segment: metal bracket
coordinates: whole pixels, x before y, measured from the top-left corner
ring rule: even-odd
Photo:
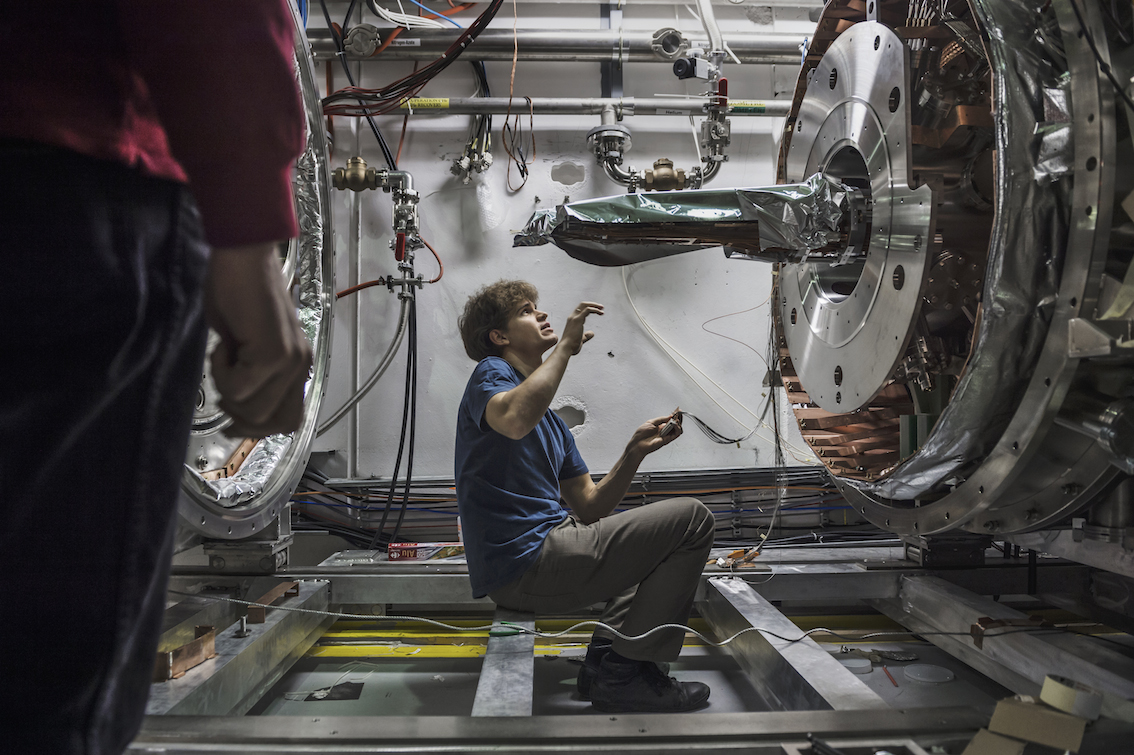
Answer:
[[[1068,357],[1079,359],[1110,356],[1123,352],[1134,357],[1134,323],[1127,320],[1094,321],[1081,318],[1073,318],[1068,321]]]
[[[1030,616],[1025,619],[993,619],[989,617],[981,617],[971,626],[970,633],[976,648],[982,649],[985,635],[989,630],[1006,627],[1039,628],[1054,627],[1054,625],[1041,617],[1037,616]]]

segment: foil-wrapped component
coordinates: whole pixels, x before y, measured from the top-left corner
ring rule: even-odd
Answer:
[[[580,261],[606,266],[624,265],[705,248],[724,246],[729,255],[774,262],[819,260],[840,265],[861,256],[863,246],[853,240],[862,236],[869,217],[868,203],[858,190],[818,173],[802,183],[766,187],[678,191],[662,193],[633,193],[577,202],[537,211],[514,239],[514,246],[531,246],[552,243]]]

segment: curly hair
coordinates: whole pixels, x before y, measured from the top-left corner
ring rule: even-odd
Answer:
[[[458,326],[467,356],[477,362],[489,356],[500,356],[500,350],[489,338],[490,331],[506,328],[508,322],[518,305],[529,300],[535,304],[538,299],[538,292],[532,284],[519,280],[500,280],[480,289],[467,299],[462,315],[458,319]]]

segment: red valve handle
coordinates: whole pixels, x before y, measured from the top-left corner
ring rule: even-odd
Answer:
[[[400,262],[404,261],[406,244],[406,234],[402,232],[398,232],[396,235],[395,252],[395,257],[396,261]]]

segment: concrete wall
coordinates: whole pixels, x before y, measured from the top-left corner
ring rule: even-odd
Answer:
[[[398,168],[412,172],[419,193],[422,233],[444,260],[444,278],[419,293],[419,399],[415,477],[451,477],[455,415],[473,363],[463,352],[455,323],[464,301],[477,287],[503,277],[528,279],[540,289],[540,304],[561,332],[565,317],[581,299],[604,303],[607,315],[587,321],[598,335],[571,361],[559,397],[579,411],[567,413],[569,421],[585,420],[575,429],[581,451],[594,472],[610,468],[637,424],[681,406],[729,437],[743,436],[756,425],[767,389],[762,386],[769,333],[770,266],[748,262],[729,262],[719,248],[623,268],[597,268],[574,260],[553,246],[512,249],[511,237],[537,208],[625,191],[603,175],[586,144],[585,133],[599,123],[597,116],[535,116],[535,152],[527,185],[515,192],[508,187],[508,164],[500,134],[504,116],[494,117],[493,167],[464,185],[448,169],[465,144],[471,116],[416,115],[409,120]],[[382,286],[340,300],[336,309],[332,366],[323,412],[325,417],[350,395],[354,371],[366,376],[393,336],[399,302]],[[396,362],[360,405],[356,473],[362,477],[390,477],[396,452],[403,398],[405,345]],[[363,257],[354,271],[347,250],[350,195],[336,194],[337,288],[397,272],[389,247],[391,216],[390,196],[377,191],[361,195]],[[738,446],[713,444],[689,424],[684,438],[647,459],[642,470],[706,469],[773,465],[772,432],[765,428]],[[711,187],[753,186],[772,183],[782,119],[733,117],[730,157]],[[519,61],[515,71],[516,110],[523,111],[523,96],[601,97],[599,64]],[[640,169],[665,156],[686,169],[698,164],[689,118],[640,116],[623,121],[634,133],[628,163]],[[726,37],[730,29],[808,33],[807,8],[724,3],[716,11]],[[729,64],[724,69],[736,99],[791,98],[798,67]],[[519,28],[600,28],[597,3],[519,4]],[[627,64],[623,81],[627,97],[700,93],[704,82],[676,80],[667,64]],[[625,9],[624,28],[655,29],[668,25],[699,34],[701,27],[685,6],[633,3]],[[420,93],[423,97],[470,96],[475,88],[470,64],[459,60]],[[346,475],[351,440],[345,420],[317,441],[315,451],[336,451],[329,461],[317,455],[329,475]],[[362,86],[379,86],[411,72],[412,63],[379,59],[362,65]],[[355,154],[357,121],[336,118],[334,166]],[[508,96],[512,64],[508,62],[486,63],[492,96]],[[356,139],[368,164],[384,167],[376,141],[363,121]],[[811,463],[788,410],[780,421],[798,463]],[[397,150],[403,118],[388,115],[375,120],[393,150]],[[417,254],[417,270],[431,279],[438,268],[425,248]],[[512,4],[506,3],[490,28],[512,27]],[[310,26],[323,25],[317,3],[312,9]],[[360,361],[354,365],[351,346],[359,333]],[[669,345],[657,343],[633,309]],[[342,17],[346,4],[334,3],[331,15]],[[338,67],[335,86],[346,84]],[[511,186],[520,184],[513,164]],[[527,114],[520,119],[527,139]]]

